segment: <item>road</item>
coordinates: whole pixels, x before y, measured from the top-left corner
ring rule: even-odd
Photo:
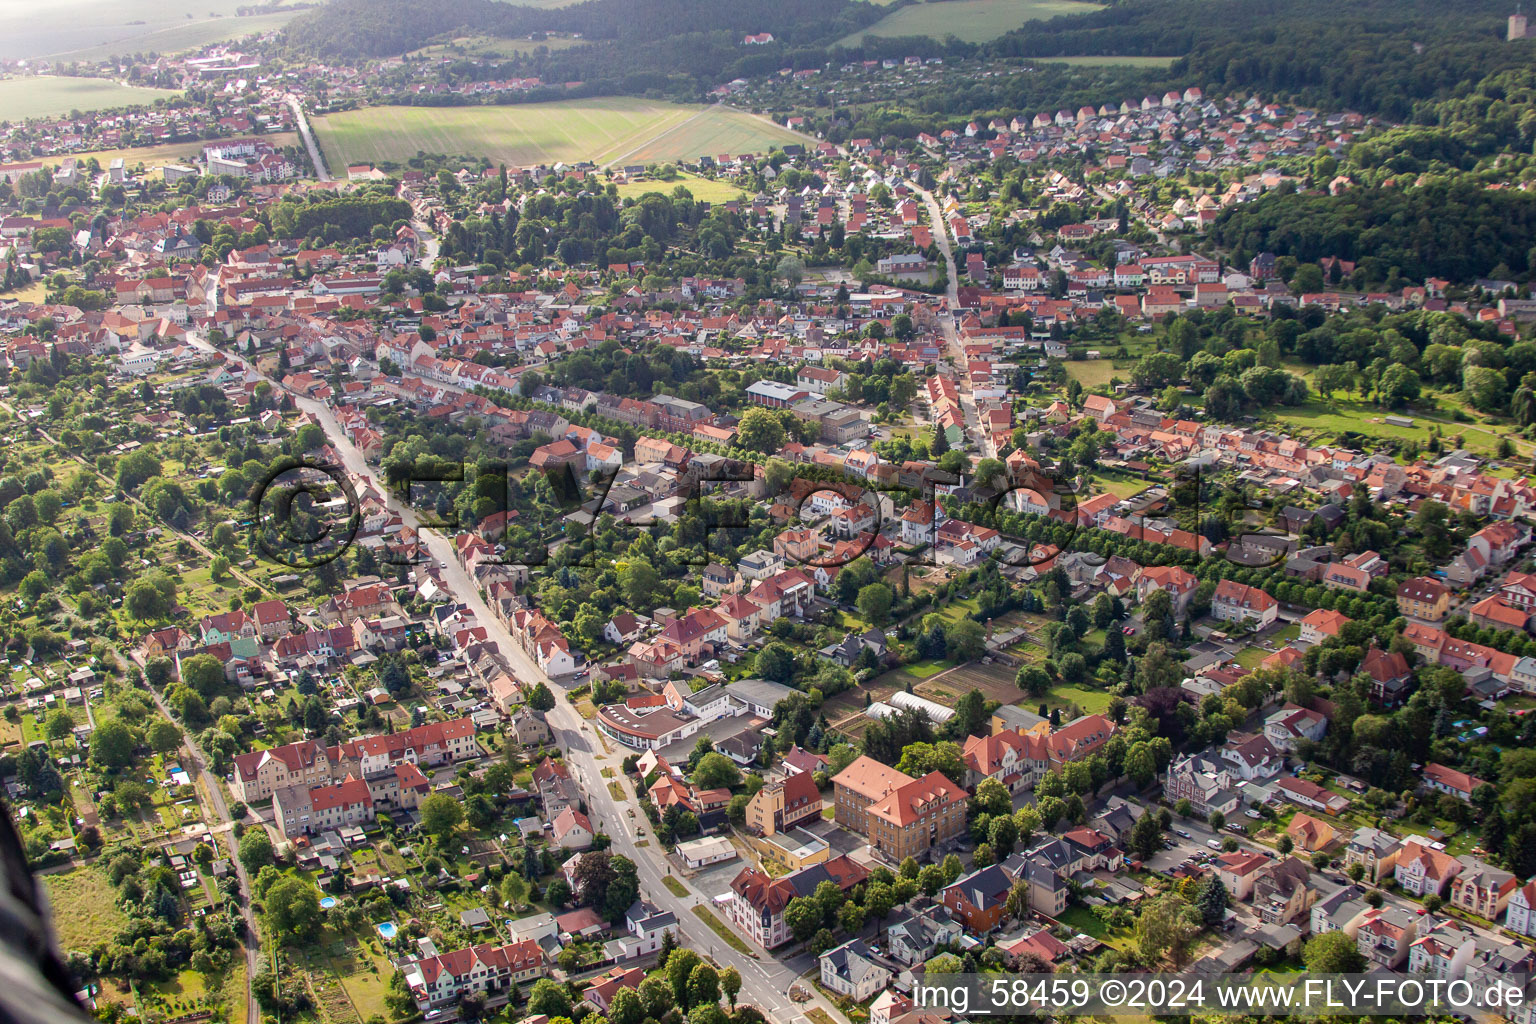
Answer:
[[[304,396],[288,392],[298,407],[313,416],[342,460],[344,469],[358,481],[369,481],[407,526],[413,527],[442,571],[444,585],[456,601],[470,610],[507,657],[513,676],[525,684],[545,682],[562,698],[546,718],[585,796],[590,816],[608,827],[613,852],[629,857],[637,866],[642,894],[655,905],[677,916],[680,943],[710,956],[721,966],[734,966],[742,975],[741,1001],[755,1004],[774,1020],[788,1022],[801,1013],[786,993],[813,961],[807,954],[784,963],[765,955],[760,960],[734,951],[698,920],[692,908],[709,902],[709,895],[689,888],[688,896],[677,896],[662,882],[671,869],[654,837],[642,840],[635,830],[648,824],[627,781],[621,781],[627,800],[614,800],[602,771],[607,767],[618,779],[627,749],[606,751],[594,730],[568,701],[566,681],[551,679],[522,648],[484,600],[477,586],[455,558],[449,538],[435,530],[422,528],[414,510],[396,500],[347,437],[329,407]],[[819,1006],[840,1024],[847,1019],[829,1002],[817,994],[804,1006]],[[628,809],[635,808],[637,817],[630,819]]]
[[[315,140],[300,100],[293,93],[285,94],[285,100],[294,115],[300,135],[308,151],[318,179],[323,182],[332,180],[327,170],[322,153]]]
[[[224,834],[229,850],[231,865],[239,882],[243,898],[240,902],[240,911],[247,928],[247,937],[243,944],[246,955],[246,1022],[256,1024],[263,1019],[255,997],[253,983],[258,967],[260,930],[252,907],[251,881],[237,854],[233,829],[233,819],[220,787],[217,775],[207,770],[207,759],[194,738],[194,733],[183,725],[183,743],[188,752],[189,776],[195,788],[201,793],[205,792],[212,811],[221,823],[210,831]],[[161,713],[170,721],[180,721],[153,686],[144,686]],[[206,784],[196,787],[200,775]],[[140,660],[136,653],[133,659]]]
[[[983,427],[971,383],[967,361],[958,333],[954,312],[958,309],[958,275],[947,226],[936,198],[931,192],[909,182],[910,187],[922,198],[929,216],[933,235],[946,265],[947,279],[947,309],[939,315],[939,324],[948,357],[957,369],[957,386],[960,396],[966,434],[981,457],[996,457],[996,451],[989,434]]]

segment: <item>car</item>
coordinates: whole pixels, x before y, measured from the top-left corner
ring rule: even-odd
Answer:
[[[1175,829],[1175,833],[1182,838],[1187,839],[1192,838],[1191,833],[1186,830],[1180,829]]]
[[[1123,627],[1122,628],[1122,634],[1126,636],[1133,635],[1135,630],[1134,626],[1128,625]]]
[[[1262,816],[1260,812],[1250,808],[1244,812],[1246,817],[1255,820],[1259,820]]]
[[[1227,830],[1236,834],[1246,834],[1246,827],[1239,823],[1226,825]]]
[[[637,829],[637,835],[642,837],[646,835],[646,828],[642,826]]]
[[[1213,850],[1219,851],[1221,848],[1221,842],[1215,839],[1206,840],[1206,846]]]

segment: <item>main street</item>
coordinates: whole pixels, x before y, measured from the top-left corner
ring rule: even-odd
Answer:
[[[475,583],[455,557],[449,537],[422,525],[414,509],[399,500],[381,481],[343,431],[329,407],[306,396],[287,392],[299,409],[313,417],[340,458],[347,473],[359,483],[369,482],[404,523],[417,531],[429,554],[441,569],[444,586],[461,606],[469,610],[500,648],[510,664],[512,675],[526,686],[544,682],[561,698],[546,719],[584,794],[590,818],[601,822],[612,840],[612,851],[630,858],[636,865],[642,894],[653,904],[676,915],[680,943],[710,956],[721,966],[734,966],[742,976],[741,1001],[754,1004],[776,1021],[791,1021],[801,1012],[787,995],[802,973],[816,964],[808,954],[782,961],[769,955],[747,956],[731,948],[694,913],[695,906],[708,906],[711,894],[696,892],[684,877],[671,875],[688,890],[686,897],[677,895],[662,880],[673,873],[657,840],[637,837],[635,827],[648,821],[639,813],[638,798],[628,781],[620,779],[622,760],[630,751],[604,749],[604,742],[569,702],[566,692],[571,681],[552,680],[517,643],[503,622],[492,612]],[[806,983],[803,987],[813,995],[807,1006],[818,1006],[842,1023],[844,1016]],[[609,768],[626,794],[623,802],[613,798],[602,771]],[[228,358],[248,367],[241,356],[225,353]],[[638,817],[629,819],[630,808]]]
[[[958,332],[955,318],[958,307],[958,274],[947,226],[936,198],[931,192],[909,182],[911,188],[923,199],[930,221],[932,234],[945,263],[947,278],[947,310],[938,317],[940,330],[945,340],[946,355],[957,370],[955,379],[960,398],[965,430],[980,457],[995,457],[996,450],[981,420],[970,378],[968,363]]]

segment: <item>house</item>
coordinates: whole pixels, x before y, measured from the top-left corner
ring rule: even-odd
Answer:
[[[1399,585],[1396,596],[1398,608],[1403,615],[1431,622],[1437,622],[1443,619],[1449,606],[1450,588],[1429,577],[1418,577],[1404,581]]]
[[[592,845],[594,838],[594,830],[588,817],[571,807],[566,807],[555,818],[552,824],[551,840],[553,844],[565,849],[587,849]]]
[[[769,835],[790,830],[798,825],[819,820],[822,810],[822,800],[812,775],[808,771],[787,775],[783,780],[766,783],[748,802],[745,823],[747,828],[760,835]]]
[[[1003,730],[986,736],[968,736],[962,753],[967,767],[966,786],[973,790],[985,779],[997,779],[1012,795],[1030,788],[1047,771],[1048,755],[1044,735]]]
[[[1335,828],[1326,822],[1302,812],[1296,812],[1286,828],[1286,834],[1291,837],[1296,847],[1309,854],[1330,849],[1338,841],[1338,834]]]
[[[1338,815],[1348,808],[1350,802],[1343,797],[1307,780],[1289,777],[1283,777],[1273,785],[1282,798],[1300,806],[1330,814]]]
[[[1509,930],[1521,935],[1536,936],[1536,879],[1517,887],[1511,894],[1507,905],[1505,925]]]
[[[1235,900],[1249,900],[1260,878],[1271,870],[1274,863],[1266,854],[1239,850],[1222,854],[1211,864],[1217,876]]]
[[[979,936],[987,934],[999,926],[1007,916],[1006,903],[1014,882],[1000,865],[994,864],[962,877],[942,891],[940,901],[955,915],[962,920],[971,934]]]
[[[401,967],[406,985],[420,1011],[455,1005],[468,993],[479,993],[490,1008],[506,1003],[513,985],[528,982],[545,974],[545,957],[543,947],[534,938],[523,938],[505,946],[479,945],[405,962]]]
[[[867,807],[866,818],[871,851],[898,863],[908,857],[921,857],[934,847],[946,845],[966,832],[966,792],[940,772],[934,771],[893,788],[884,798]]]
[[[1451,795],[1464,802],[1470,802],[1474,791],[1477,787],[1484,784],[1482,780],[1437,763],[1432,762],[1425,765],[1422,771],[1421,788]]]
[[[1276,749],[1285,752],[1294,751],[1298,743],[1305,741],[1315,743],[1320,741],[1326,732],[1328,720],[1318,712],[1289,703],[1266,718],[1264,728],[1264,736]]]
[[[547,723],[545,713],[523,706],[513,716],[511,722],[511,732],[519,744],[525,746],[536,746],[553,742],[553,734]]]
[[[1338,635],[1339,631],[1352,620],[1338,612],[1325,609],[1315,609],[1299,621],[1300,630],[1299,639],[1303,642],[1316,645],[1324,640]]]
[[[1317,892],[1310,886],[1311,872],[1307,864],[1294,857],[1289,857],[1276,864],[1256,882],[1253,892],[1252,899],[1255,910],[1266,925],[1285,925],[1309,912],[1317,897]]]
[[[720,901],[727,918],[748,938],[765,949],[773,949],[789,941],[792,936],[784,920],[784,910],[792,899],[811,896],[821,882],[832,882],[845,892],[867,879],[869,871],[846,856],[839,856],[775,878],[753,867],[743,868],[730,884],[730,896]]]
[[[857,1002],[868,1000],[890,984],[892,972],[877,961],[861,939],[856,938],[823,953],[819,959],[821,984],[829,990]]]
[[[1358,670],[1370,679],[1370,697],[1378,703],[1389,706],[1397,705],[1406,697],[1411,686],[1412,671],[1405,655],[1397,652],[1385,652],[1374,646],[1368,648]]]
[[[1401,840],[1373,827],[1359,827],[1354,833],[1344,851],[1345,867],[1359,863],[1365,870],[1364,878],[1374,883],[1379,883],[1382,877],[1394,872],[1403,844]]]
[[[1369,911],[1358,926],[1355,934],[1357,950],[1365,959],[1368,967],[1374,969],[1396,970],[1407,960],[1412,943],[1417,939],[1416,916],[1402,908],[1387,906]]]
[[[1503,913],[1519,884],[1518,879],[1511,873],[1495,867],[1470,855],[1463,855],[1456,858],[1462,869],[1452,878],[1450,903],[1474,915],[1493,921]]]
[[[1216,588],[1212,598],[1211,615],[1218,620],[1242,624],[1250,623],[1256,628],[1265,628],[1277,618],[1280,604],[1264,590],[1223,579]]]
[[[1463,864],[1440,849],[1434,849],[1416,837],[1406,841],[1400,851],[1394,871],[1394,878],[1405,891],[1414,896],[1438,895],[1444,896],[1448,885],[1463,870]]]
[[[885,949],[893,960],[908,967],[924,962],[931,957],[939,946],[959,941],[965,929],[944,907],[940,906],[918,913],[909,912],[887,927]]]

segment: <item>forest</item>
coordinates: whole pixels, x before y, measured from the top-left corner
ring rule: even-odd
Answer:
[[[1462,284],[1500,267],[1520,279],[1531,271],[1536,241],[1536,196],[1515,192],[1486,190],[1471,182],[1432,182],[1417,188],[1353,188],[1340,195],[1279,193],[1223,211],[1208,233],[1216,245],[1252,253],[1267,250],[1308,264],[1330,255],[1352,262],[1367,256],[1413,281],[1438,276]]]

